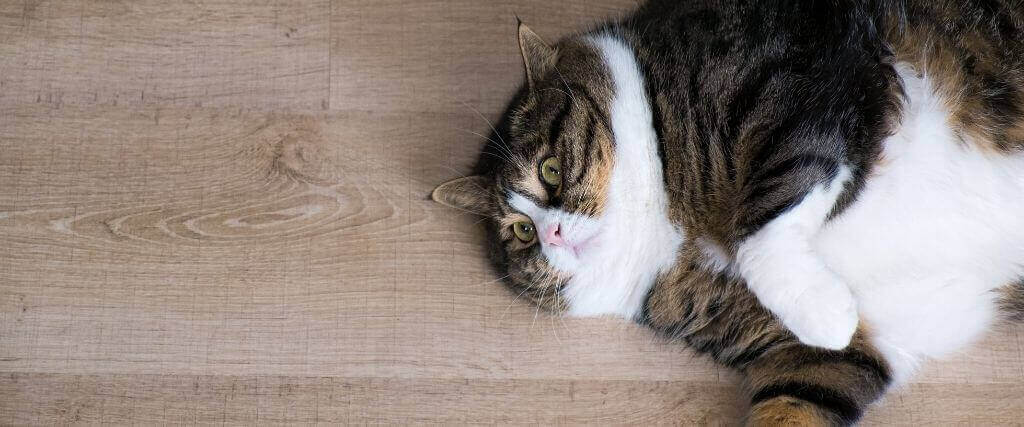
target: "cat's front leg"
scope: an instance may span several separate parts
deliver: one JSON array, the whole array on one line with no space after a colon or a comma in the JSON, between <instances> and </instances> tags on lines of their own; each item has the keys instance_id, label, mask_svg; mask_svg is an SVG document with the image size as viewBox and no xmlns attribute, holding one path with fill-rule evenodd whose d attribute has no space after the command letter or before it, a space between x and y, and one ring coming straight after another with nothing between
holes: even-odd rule
<instances>
[{"instance_id":1,"label":"cat's front leg","mask_svg":"<svg viewBox=\"0 0 1024 427\"><path fill-rule=\"evenodd\" d=\"M843 166L829 183L816 185L799 203L771 221L739 245L736 260L740 273L761 303L779 318L786 327L804 344L836 350L847 347L857 328L858 318L856 303L844 281L828 268L812 247L811 240L820 229L833 209L846 181L850 180L851 172Z\"/></svg>"}]
</instances>

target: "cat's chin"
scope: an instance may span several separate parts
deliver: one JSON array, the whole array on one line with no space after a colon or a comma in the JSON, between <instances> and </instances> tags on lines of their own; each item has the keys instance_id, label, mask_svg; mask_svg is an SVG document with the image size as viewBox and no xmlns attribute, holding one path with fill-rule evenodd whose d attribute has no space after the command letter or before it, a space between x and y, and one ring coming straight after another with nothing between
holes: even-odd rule
<instances>
[{"instance_id":1,"label":"cat's chin","mask_svg":"<svg viewBox=\"0 0 1024 427\"><path fill-rule=\"evenodd\" d=\"M593 254L599 250L599 232L594 231L591 235L584 238L577 242L571 242L566 246L562 246L544 245L541 250L549 265L564 273L573 274L579 271L584 265L588 259L593 258Z\"/></svg>"},{"instance_id":2,"label":"cat's chin","mask_svg":"<svg viewBox=\"0 0 1024 427\"><path fill-rule=\"evenodd\" d=\"M586 253L585 249L581 251L578 246L566 247L551 246L547 245L542 248L542 252L546 259L548 264L555 269L563 273L572 274L578 271L582 264L581 259Z\"/></svg>"}]
</instances>

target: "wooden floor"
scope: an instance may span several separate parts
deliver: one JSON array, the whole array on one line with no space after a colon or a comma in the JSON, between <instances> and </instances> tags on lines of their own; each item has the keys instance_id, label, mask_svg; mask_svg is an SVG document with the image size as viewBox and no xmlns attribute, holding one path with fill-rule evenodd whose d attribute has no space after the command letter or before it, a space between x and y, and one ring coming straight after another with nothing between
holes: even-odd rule
<instances>
[{"instance_id":1,"label":"wooden floor","mask_svg":"<svg viewBox=\"0 0 1024 427\"><path fill-rule=\"evenodd\" d=\"M522 75L514 38L516 13L549 39L628 9L634 0L515 1L441 0L169 1L0 1L0 424L107 423L590 423L735 424L744 410L738 376L632 325L613 320L563 320L536 313L497 284L485 261L481 233L473 218L435 206L426 197L435 184L467 172L489 127L480 116L494 119ZM1024 327L1008 327L955 360L929 365L920 381L889 397L868 418L869 424L1014 424L1024 423Z\"/></svg>"}]
</instances>

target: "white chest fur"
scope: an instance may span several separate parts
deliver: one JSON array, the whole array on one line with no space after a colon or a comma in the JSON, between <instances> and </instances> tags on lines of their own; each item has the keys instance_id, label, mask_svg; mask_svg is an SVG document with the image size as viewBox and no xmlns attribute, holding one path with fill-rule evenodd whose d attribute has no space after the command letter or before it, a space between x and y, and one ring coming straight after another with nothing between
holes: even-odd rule
<instances>
[{"instance_id":1,"label":"white chest fur","mask_svg":"<svg viewBox=\"0 0 1024 427\"><path fill-rule=\"evenodd\" d=\"M906 379L921 358L941 356L972 341L987 329L996 315L995 290L1022 276L1024 268L1024 157L986 153L961 141L948 124L948 110L933 90L926 76L919 76L906 65L899 68L909 98L899 132L884 141L883 157L854 205L824 228L815 243L827 264L847 281L857 299L862 320L868 324L877 345L895 369L897 379Z\"/></svg>"},{"instance_id":2,"label":"white chest fur","mask_svg":"<svg viewBox=\"0 0 1024 427\"><path fill-rule=\"evenodd\" d=\"M661 161L657 152L657 135L653 127L652 115L640 71L632 51L618 38L608 35L592 37L591 42L602 54L615 86L610 111L615 143L614 163L605 210L600 220L602 225L601 245L585 261L586 268L575 272L564 293L569 303L569 314L576 316L615 315L632 318L637 315L650 288L659 272L670 267L683 240L682 233L668 220L668 202L663 180Z\"/></svg>"}]
</instances>

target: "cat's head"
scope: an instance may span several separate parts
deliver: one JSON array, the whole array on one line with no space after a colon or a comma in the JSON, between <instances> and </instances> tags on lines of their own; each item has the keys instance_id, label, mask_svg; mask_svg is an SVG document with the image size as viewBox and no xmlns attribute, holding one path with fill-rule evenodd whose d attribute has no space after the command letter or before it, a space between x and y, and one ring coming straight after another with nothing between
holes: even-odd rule
<instances>
[{"instance_id":1,"label":"cat's head","mask_svg":"<svg viewBox=\"0 0 1024 427\"><path fill-rule=\"evenodd\" d=\"M631 250L639 249L630 243L631 220L643 222L645 197L633 198L648 189L627 187L642 184L621 169L625 160L617 153L612 113L615 96L615 82L606 58L607 54L593 38L569 38L551 46L524 25L519 26L519 42L526 69L526 83L512 101L482 153L475 175L444 183L433 192L434 201L485 217L492 258L513 292L552 310L580 311L578 301L573 308L571 301L593 297L582 288L601 281L629 281ZM629 316L632 311L603 308L599 311L620 311ZM644 238L644 224L635 230ZM604 298L626 298L611 293Z\"/></svg>"}]
</instances>

